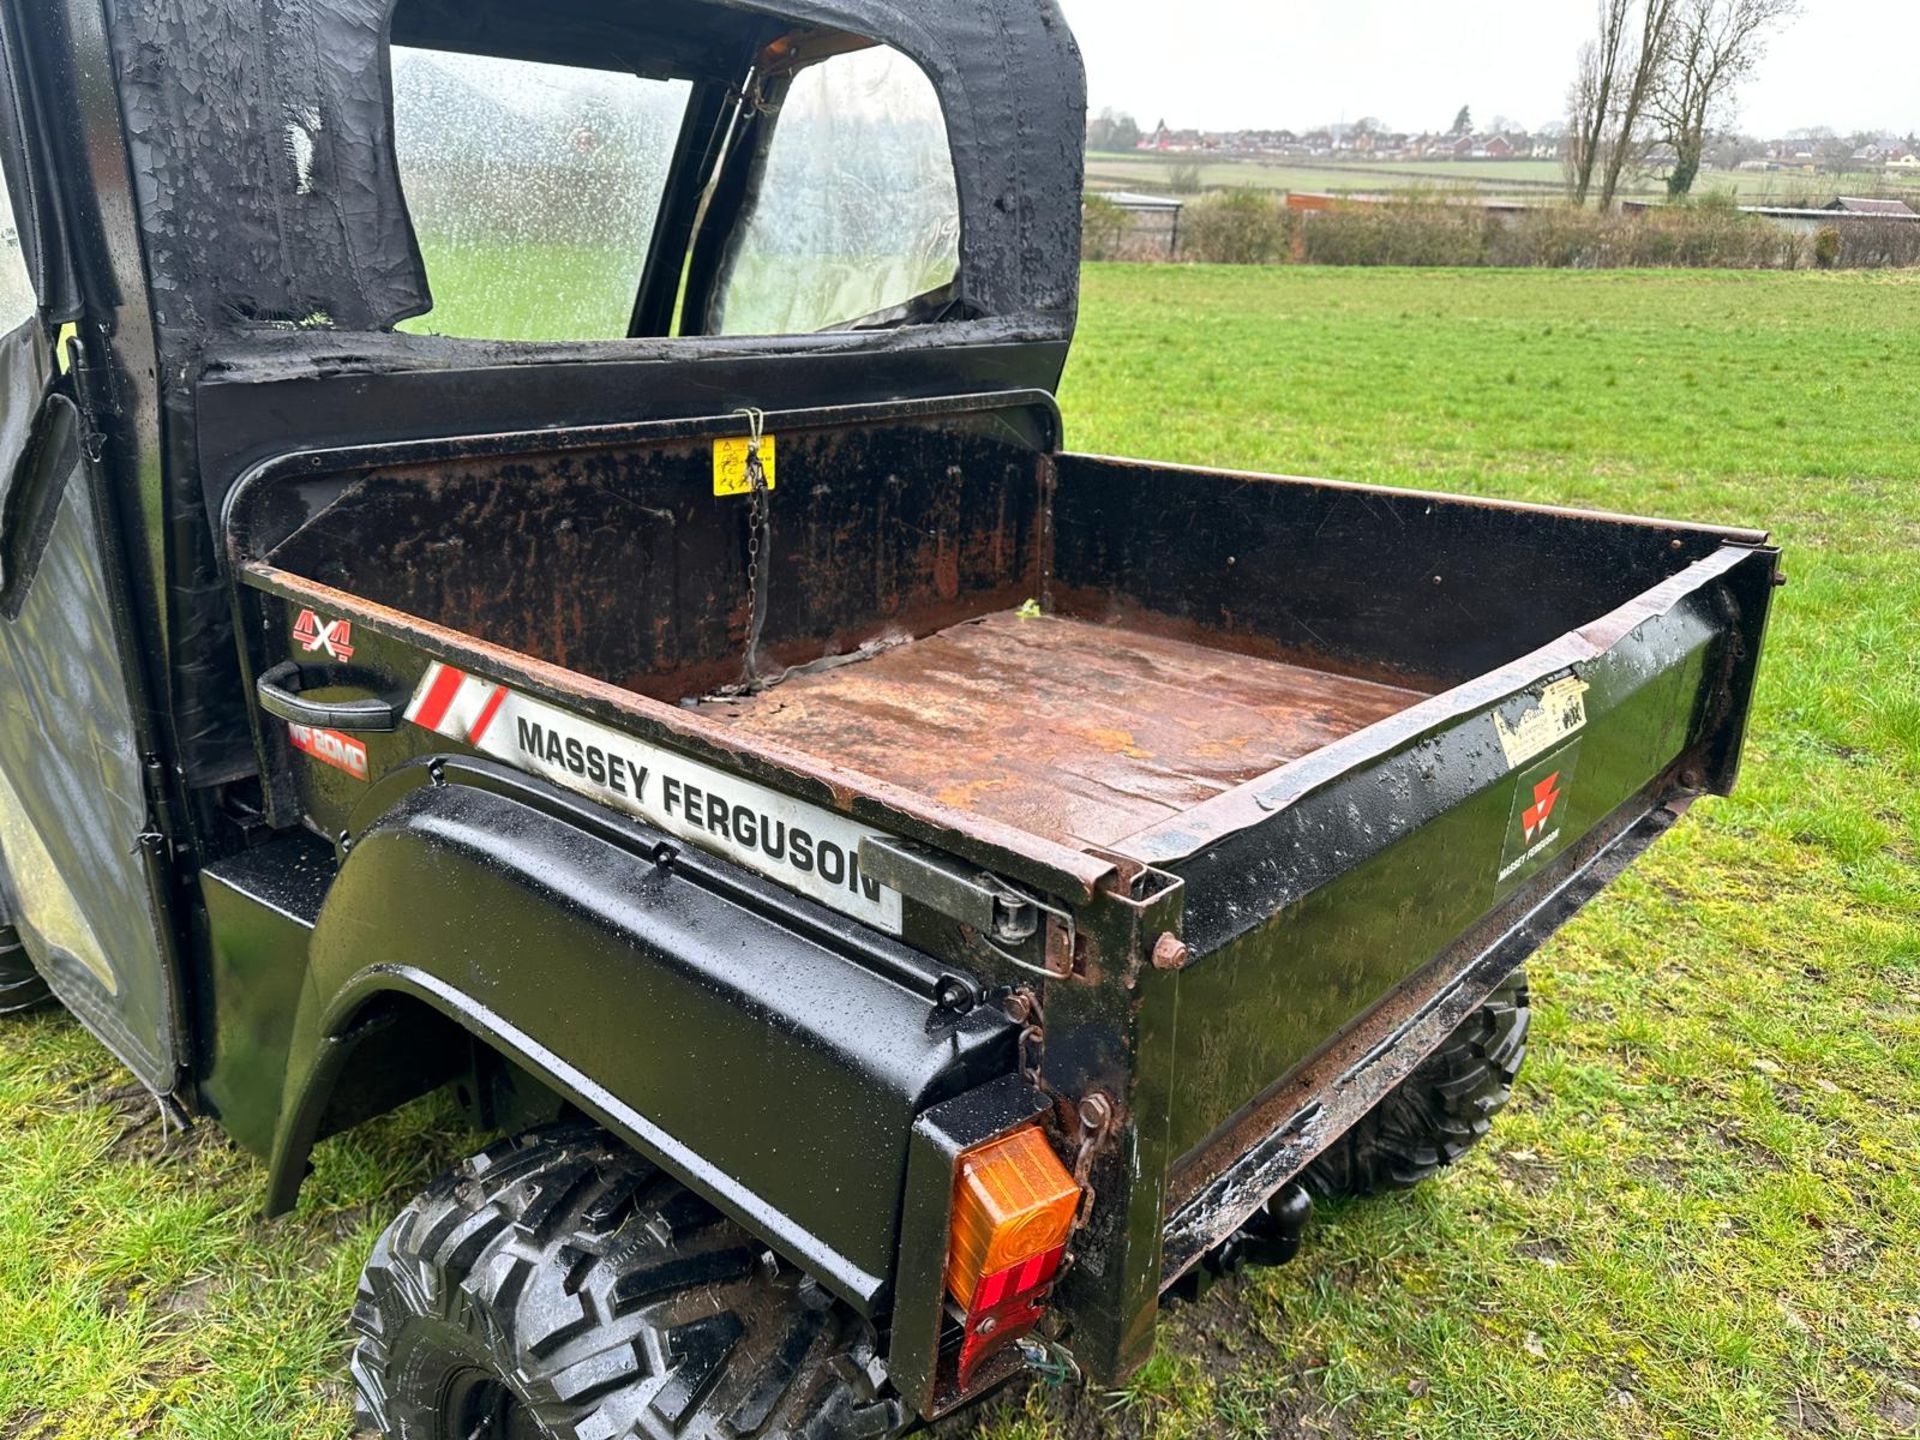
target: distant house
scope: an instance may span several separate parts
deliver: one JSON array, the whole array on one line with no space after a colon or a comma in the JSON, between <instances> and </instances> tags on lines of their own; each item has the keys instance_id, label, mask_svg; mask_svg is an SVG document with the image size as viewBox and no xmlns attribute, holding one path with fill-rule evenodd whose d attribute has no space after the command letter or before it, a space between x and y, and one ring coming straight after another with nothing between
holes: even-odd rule
<instances>
[{"instance_id":1,"label":"distant house","mask_svg":"<svg viewBox=\"0 0 1920 1440\"><path fill-rule=\"evenodd\" d=\"M1486 158L1499 159L1512 158L1516 153L1516 147L1505 135L1495 135L1488 139L1479 152Z\"/></svg>"},{"instance_id":2,"label":"distant house","mask_svg":"<svg viewBox=\"0 0 1920 1440\"><path fill-rule=\"evenodd\" d=\"M1203 149L1203 137L1198 130L1171 130L1163 122L1156 130L1143 137L1138 146L1141 150L1168 153L1188 153Z\"/></svg>"},{"instance_id":3,"label":"distant house","mask_svg":"<svg viewBox=\"0 0 1920 1440\"><path fill-rule=\"evenodd\" d=\"M1896 158L1886 161L1887 168L1904 172L1920 172L1920 153L1908 152Z\"/></svg>"}]
</instances>

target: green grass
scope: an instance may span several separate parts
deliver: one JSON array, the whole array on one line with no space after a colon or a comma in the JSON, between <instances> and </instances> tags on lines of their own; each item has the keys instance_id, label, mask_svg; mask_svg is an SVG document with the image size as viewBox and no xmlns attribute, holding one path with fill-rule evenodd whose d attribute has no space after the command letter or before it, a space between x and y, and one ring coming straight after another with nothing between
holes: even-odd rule
<instances>
[{"instance_id":1,"label":"green grass","mask_svg":"<svg viewBox=\"0 0 1920 1440\"><path fill-rule=\"evenodd\" d=\"M1155 1362L1119 1397L1018 1394L947 1430L1020 1440L1124 1436L1739 1437L1910 1434L1920 1410L1920 833L1920 276L1099 267L1089 272L1083 334L1063 397L1074 447L1773 526L1789 568L1739 797L1705 804L1536 960L1536 1043L1513 1107L1470 1160L1423 1191L1323 1212L1295 1266L1250 1276L1167 1318ZM261 1171L205 1128L167 1143L125 1076L71 1022L48 1016L11 1027L0 1050L0 1434L31 1437L337 1437L347 1428L343 1320L371 1236L406 1196L475 1140L433 1102L326 1146L294 1219L260 1223Z\"/></svg>"},{"instance_id":2,"label":"green grass","mask_svg":"<svg viewBox=\"0 0 1920 1440\"><path fill-rule=\"evenodd\" d=\"M1312 191L1390 193L1419 189L1468 190L1489 197L1545 203L1562 195L1562 170L1554 160L1447 160L1203 159L1200 163L1200 182L1204 189L1247 188ZM1753 172L1707 172L1699 178L1697 194L1734 192L1742 203L1758 204L1840 194L1898 192L1920 197L1920 177L1877 170L1849 175L1811 175ZM1127 154L1097 152L1088 154L1087 177L1097 187L1169 190L1174 167L1194 157L1145 153ZM1634 198L1664 199L1664 184L1658 177L1630 177L1622 192Z\"/></svg>"}]
</instances>

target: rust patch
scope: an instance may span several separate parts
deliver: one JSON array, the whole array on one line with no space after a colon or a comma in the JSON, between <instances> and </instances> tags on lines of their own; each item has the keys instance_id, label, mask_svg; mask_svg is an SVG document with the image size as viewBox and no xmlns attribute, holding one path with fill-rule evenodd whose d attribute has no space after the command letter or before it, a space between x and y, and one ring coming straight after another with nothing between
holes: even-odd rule
<instances>
[{"instance_id":1,"label":"rust patch","mask_svg":"<svg viewBox=\"0 0 1920 1440\"><path fill-rule=\"evenodd\" d=\"M1421 701L1420 691L1227 652L1164 636L1081 621L998 613L883 652L861 663L790 679L767 694L701 707L739 732L776 741L835 765L878 775L951 805L1065 843L1107 846Z\"/></svg>"}]
</instances>

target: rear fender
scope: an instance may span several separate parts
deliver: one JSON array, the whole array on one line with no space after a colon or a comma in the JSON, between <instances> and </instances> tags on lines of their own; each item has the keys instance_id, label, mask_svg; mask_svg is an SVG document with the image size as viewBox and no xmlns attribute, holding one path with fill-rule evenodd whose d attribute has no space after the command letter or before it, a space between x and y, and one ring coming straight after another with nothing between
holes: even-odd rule
<instances>
[{"instance_id":1,"label":"rear fender","mask_svg":"<svg viewBox=\"0 0 1920 1440\"><path fill-rule=\"evenodd\" d=\"M288 1088L275 1138L269 1208L287 1209L358 1055L383 1071L351 1078L390 1105L444 1081L457 1063L443 1023L425 1026L415 1047L393 1029L425 1009L456 1024L636 1147L869 1316L886 1304L913 1125L925 1108L1015 1068L1015 1029L996 1008L943 1009L933 994L954 984L907 951L783 892L679 848L664 837L482 762L447 760L390 777L359 811L376 817L351 838L312 935L309 974L290 1041Z\"/></svg>"}]
</instances>

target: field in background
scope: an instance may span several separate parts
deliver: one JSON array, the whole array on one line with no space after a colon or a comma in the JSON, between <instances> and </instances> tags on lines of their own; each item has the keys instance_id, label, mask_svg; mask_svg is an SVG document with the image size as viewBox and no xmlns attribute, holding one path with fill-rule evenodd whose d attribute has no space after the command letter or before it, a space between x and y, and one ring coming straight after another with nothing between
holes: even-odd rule
<instances>
[{"instance_id":1,"label":"field in background","mask_svg":"<svg viewBox=\"0 0 1920 1440\"><path fill-rule=\"evenodd\" d=\"M1379 161L1210 159L1202 156L1094 153L1086 159L1090 186L1168 192L1176 165L1198 161L1203 189L1253 188L1321 192L1393 193L1418 189L1463 190L1491 198L1543 202L1563 194L1560 165L1553 160ZM1778 203L1843 194L1907 194L1920 202L1920 177L1877 170L1850 175L1704 172L1699 181L1697 194L1734 192L1744 204ZM1655 178L1631 181L1622 192L1632 199L1665 200L1664 185Z\"/></svg>"},{"instance_id":2,"label":"field in background","mask_svg":"<svg viewBox=\"0 0 1920 1440\"><path fill-rule=\"evenodd\" d=\"M947 1430L1013 1440L1095 1440L1111 1436L1893 1436L1920 1424L1920 974L1920 546L1920 276L1794 275L1095 267L1088 275L1083 336L1062 398L1075 448L1774 526L1790 554L1742 795L1705 805L1537 960L1535 1047L1513 1108L1470 1161L1426 1190L1321 1214L1295 1267L1249 1276L1167 1320L1160 1356L1124 1395L1066 1400L1038 1389ZM262 1171L207 1127L168 1139L138 1088L69 1020L44 1016L0 1031L0 1433L11 1437L332 1440L347 1429L344 1316L373 1234L425 1180L478 1143L434 1100L325 1146L295 1217L261 1224Z\"/></svg>"}]
</instances>

